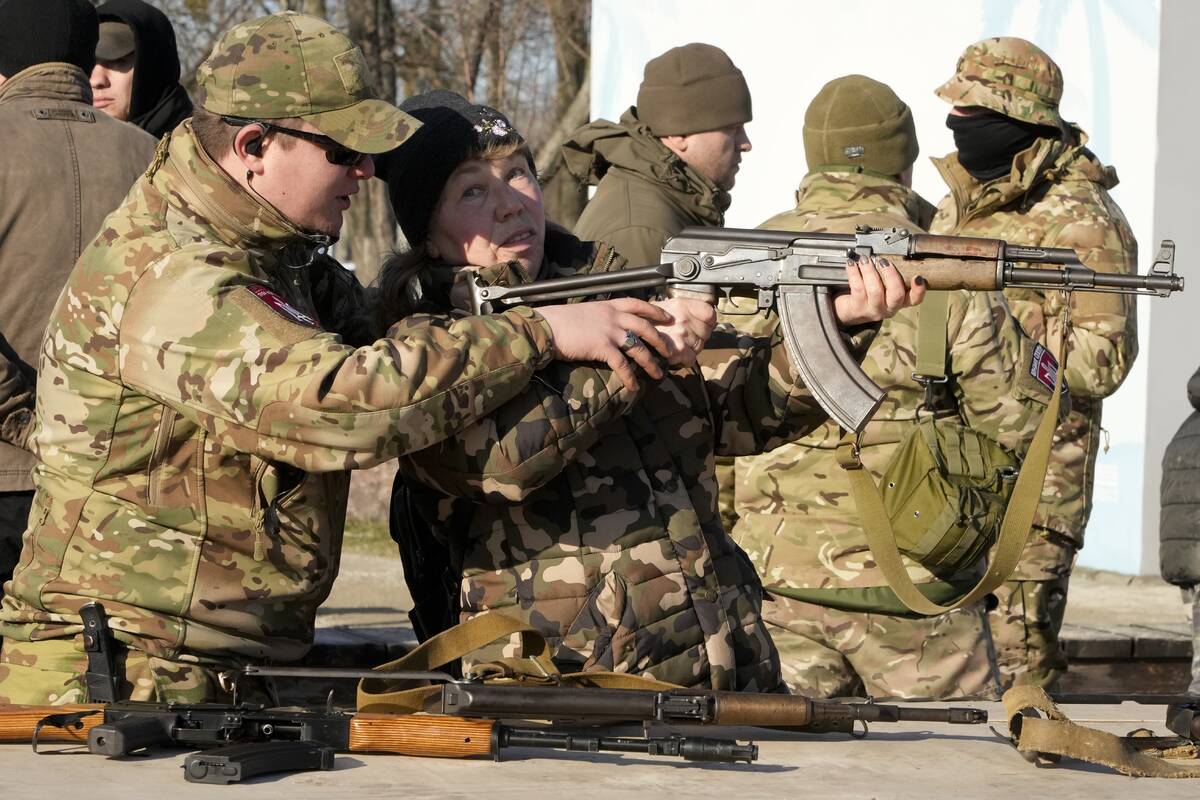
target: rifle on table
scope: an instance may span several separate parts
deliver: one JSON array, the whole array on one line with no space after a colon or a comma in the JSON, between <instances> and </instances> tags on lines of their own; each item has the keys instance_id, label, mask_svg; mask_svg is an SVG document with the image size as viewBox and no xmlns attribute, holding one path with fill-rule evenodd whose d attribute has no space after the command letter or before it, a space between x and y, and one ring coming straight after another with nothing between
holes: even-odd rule
<instances>
[{"instance_id":1,"label":"rifle on table","mask_svg":"<svg viewBox=\"0 0 1200 800\"><path fill-rule=\"evenodd\" d=\"M865 734L868 722L932 722L952 724L986 724L987 711L972 707L919 708L864 702L821 701L798 695L699 689L626 689L552 685L487 684L474 680L455 680L433 673L447 682L429 688L421 710L434 714L507 719L528 719L607 723L620 722L748 726L777 728L807 733L854 732L859 725ZM414 673L370 670L246 666L241 673L248 676L359 679L389 681L412 679Z\"/></svg>"},{"instance_id":2,"label":"rifle on table","mask_svg":"<svg viewBox=\"0 0 1200 800\"><path fill-rule=\"evenodd\" d=\"M699 227L685 229L665 243L659 265L542 281L513 287L484 285L477 277L471 283L473 312L488 314L506 307L647 289L664 289L668 295L697 297L716 304L721 294L733 301L735 293L752 292L757 296L747 314L774 308L779 315L787 352L802 380L831 418L847 430L860 431L886 395L860 368L841 337L832 302L833 293L847 286L845 263L861 257L886 256L910 284L919 275L930 289L992 291L1009 287L1140 294L1163 297L1182 290L1185 281L1174 273L1174 242L1164 239L1148 275L1100 274L1083 265L1074 249L1021 247L994 239L909 233L905 230L861 228L854 234L815 233Z\"/></svg>"},{"instance_id":3,"label":"rifle on table","mask_svg":"<svg viewBox=\"0 0 1200 800\"><path fill-rule=\"evenodd\" d=\"M42 742L86 743L90 752L115 758L158 745L205 750L185 758L185 776L191 782L228 783L267 772L333 768L332 753L390 753L414 756L459 758L480 755L498 756L502 750L514 747L545 748L584 752L626 752L679 757L689 761L736 763L756 761L759 749L753 743L675 735L631 737L602 736L592 733L506 725L491 719L470 719L457 716L357 713L335 710L272 708L251 704L189 704L122 701L109 704L54 707L0 705L0 742L32 742L35 751Z\"/></svg>"}]
</instances>

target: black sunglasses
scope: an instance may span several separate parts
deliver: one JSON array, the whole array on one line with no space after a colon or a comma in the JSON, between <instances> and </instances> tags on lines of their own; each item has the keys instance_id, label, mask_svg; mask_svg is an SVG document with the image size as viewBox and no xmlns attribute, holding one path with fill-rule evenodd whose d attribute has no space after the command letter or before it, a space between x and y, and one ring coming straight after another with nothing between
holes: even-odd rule
<instances>
[{"instance_id":1,"label":"black sunglasses","mask_svg":"<svg viewBox=\"0 0 1200 800\"><path fill-rule=\"evenodd\" d=\"M233 117L222 116L222 120L229 124L241 127L249 125L254 125L262 127L265 133L274 132L293 137L314 143L324 151L327 159L331 164L347 167L358 167L368 155L346 147L327 136L294 129L259 120L251 120Z\"/></svg>"}]
</instances>

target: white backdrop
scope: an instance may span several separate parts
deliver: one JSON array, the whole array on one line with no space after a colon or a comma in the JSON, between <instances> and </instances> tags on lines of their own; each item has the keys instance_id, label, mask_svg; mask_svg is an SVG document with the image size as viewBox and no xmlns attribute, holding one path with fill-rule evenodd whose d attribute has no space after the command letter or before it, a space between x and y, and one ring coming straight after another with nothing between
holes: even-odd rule
<instances>
[{"instance_id":1,"label":"white backdrop","mask_svg":"<svg viewBox=\"0 0 1200 800\"><path fill-rule=\"evenodd\" d=\"M1140 244L1140 270L1146 271L1154 255L1156 134L1158 98L1160 4L1155 0L847 0L835 3L800 0L593 0L592 117L615 120L635 100L645 62L671 47L699 40L724 48L746 76L753 95L754 119L747 127L754 149L743 157L727 225L750 228L793 204L794 192L805 172L801 132L806 105L826 81L844 74L861 73L888 83L913 110L922 149L914 174L914 187L934 204L946 191L928 156L951 152L954 142L944 123L948 107L932 91L953 73L958 56L967 45L986 36L1015 35L1035 41L1060 64L1066 79L1062 113L1090 134L1090 146L1103 162L1117 166L1121 182L1112 194L1127 214ZM1148 355L1145 348L1126 384L1105 403L1104 422L1111 448L1100 456L1096 476L1095 507L1081 564L1136 573L1157 571L1156 527L1143 525L1143 512L1157 519L1157 507L1146 506L1145 463L1161 459L1161 451L1147 454ZM1166 404L1180 421L1184 415L1183 384L1200 359L1200 348L1194 348L1179 384L1163 387L1181 398ZM1142 342L1148 342L1152 302L1139 302L1139 329ZM1180 261L1186 265L1188 252L1181 246ZM1187 0L1166 0L1184 7Z\"/></svg>"}]
</instances>

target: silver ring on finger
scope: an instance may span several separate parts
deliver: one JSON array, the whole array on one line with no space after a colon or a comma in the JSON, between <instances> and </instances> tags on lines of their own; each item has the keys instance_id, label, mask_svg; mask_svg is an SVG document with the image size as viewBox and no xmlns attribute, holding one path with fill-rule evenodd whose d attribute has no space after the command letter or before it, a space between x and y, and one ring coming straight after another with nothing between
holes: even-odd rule
<instances>
[{"instance_id":1,"label":"silver ring on finger","mask_svg":"<svg viewBox=\"0 0 1200 800\"><path fill-rule=\"evenodd\" d=\"M619 350L624 353L629 351L641 345L642 341L638 335L632 331L627 330L624 341L619 346Z\"/></svg>"}]
</instances>

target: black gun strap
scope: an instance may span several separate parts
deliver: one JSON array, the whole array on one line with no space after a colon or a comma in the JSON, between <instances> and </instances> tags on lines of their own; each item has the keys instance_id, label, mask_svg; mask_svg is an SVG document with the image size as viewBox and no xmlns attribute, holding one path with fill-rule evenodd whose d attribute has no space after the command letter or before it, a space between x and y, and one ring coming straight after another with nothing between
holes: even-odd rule
<instances>
[{"instance_id":1,"label":"black gun strap","mask_svg":"<svg viewBox=\"0 0 1200 800\"><path fill-rule=\"evenodd\" d=\"M119 683L115 670L115 652L116 644L111 632L103 605L95 601L84 604L79 611L83 626L83 642L88 664L85 676L85 683L88 701L96 703L111 703L117 701Z\"/></svg>"}]
</instances>

